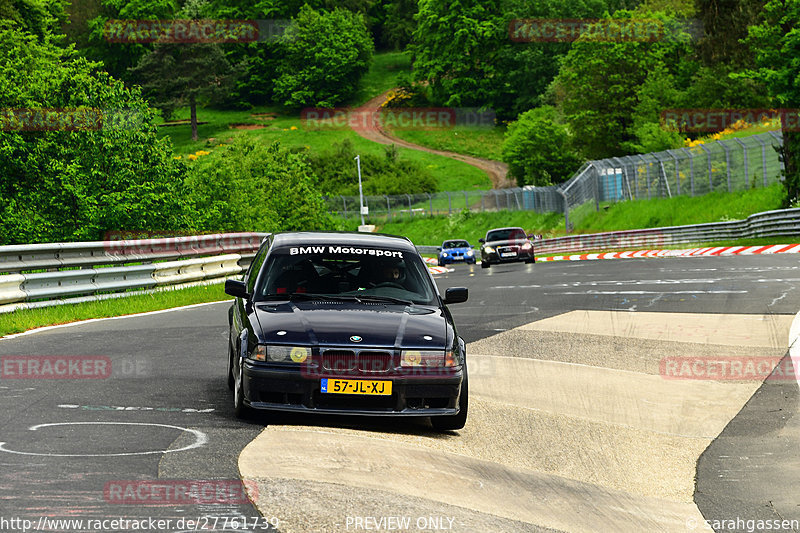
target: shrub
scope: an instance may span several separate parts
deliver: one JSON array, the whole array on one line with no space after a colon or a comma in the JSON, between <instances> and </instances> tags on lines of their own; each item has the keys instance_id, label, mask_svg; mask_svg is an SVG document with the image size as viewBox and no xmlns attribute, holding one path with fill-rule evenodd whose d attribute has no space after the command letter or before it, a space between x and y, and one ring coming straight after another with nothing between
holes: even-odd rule
<instances>
[{"instance_id":1,"label":"shrub","mask_svg":"<svg viewBox=\"0 0 800 533\"><path fill-rule=\"evenodd\" d=\"M519 186L530 185L543 186L561 183L570 177L580 164L580 160L571 147L571 139L567 127L558 121L556 111L553 107L547 106L526 111L519 116L518 120L509 124L503 145L503 160L509 164L509 172L516 180Z\"/></svg>"},{"instance_id":2,"label":"shrub","mask_svg":"<svg viewBox=\"0 0 800 533\"><path fill-rule=\"evenodd\" d=\"M0 109L61 109L65 111L88 108L90 113L102 112L102 128L98 123L72 131L46 131L40 126L7 126L0 131L0 244L102 239L105 231L149 229L163 231L186 227L182 190L185 167L175 160L168 141L158 139L152 110L148 108L138 91L126 89L122 83L95 69L98 65L74 56L71 49L63 50L46 38L40 42L35 36L13 29L0 29ZM124 120L115 123L108 120L115 117Z\"/></svg>"},{"instance_id":3,"label":"shrub","mask_svg":"<svg viewBox=\"0 0 800 533\"><path fill-rule=\"evenodd\" d=\"M276 142L266 147L247 137L241 137L235 142L195 161L192 165L187 181L197 229L216 232L305 230L327 230L335 227L316 188L315 177L304 154L296 153L282 147Z\"/></svg>"},{"instance_id":4,"label":"shrub","mask_svg":"<svg viewBox=\"0 0 800 533\"><path fill-rule=\"evenodd\" d=\"M275 99L290 108L300 108L305 106L332 107L355 94L360 79L368 70L374 47L362 16L343 9L336 9L330 12L317 11L305 5L281 38L283 59L278 68L278 78L275 84Z\"/></svg>"},{"instance_id":5,"label":"shrub","mask_svg":"<svg viewBox=\"0 0 800 533\"><path fill-rule=\"evenodd\" d=\"M383 156L370 154L360 155L363 194L380 195L432 192L436 190L436 180L430 172L415 162L400 159L395 145L386 146ZM334 145L331 150L309 156L310 163L320 180L319 187L324 194L343 195L358 195L357 165L354 159L357 154L350 140L346 139L342 142Z\"/></svg>"}]
</instances>

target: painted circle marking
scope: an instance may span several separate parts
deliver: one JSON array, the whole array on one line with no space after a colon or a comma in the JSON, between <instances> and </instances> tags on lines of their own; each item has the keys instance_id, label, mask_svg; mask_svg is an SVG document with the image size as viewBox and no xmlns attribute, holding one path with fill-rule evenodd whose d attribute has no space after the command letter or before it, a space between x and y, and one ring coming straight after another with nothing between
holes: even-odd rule
<instances>
[{"instance_id":1,"label":"painted circle marking","mask_svg":"<svg viewBox=\"0 0 800 533\"><path fill-rule=\"evenodd\" d=\"M141 455L171 453L185 451L203 446L208 442L208 438L206 434L200 431L173 425L152 423L124 422L64 422L60 423L49 423L32 426L28 428L31 432L42 428L55 426L76 425L116 425L149 426L162 427L174 429L193 434L195 438L194 442L186 446L180 448L169 450L158 450L139 452L112 453L100 454L68 454L46 453L27 452L12 450L5 448L6 442L0 442L0 451L13 454L37 456L66 457L101 457Z\"/></svg>"}]
</instances>

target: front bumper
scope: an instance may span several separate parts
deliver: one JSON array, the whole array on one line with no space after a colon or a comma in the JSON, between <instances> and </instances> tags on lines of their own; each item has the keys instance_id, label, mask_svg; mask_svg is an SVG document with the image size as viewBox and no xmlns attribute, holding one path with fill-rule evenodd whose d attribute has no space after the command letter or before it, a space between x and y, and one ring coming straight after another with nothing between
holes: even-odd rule
<instances>
[{"instance_id":1,"label":"front bumper","mask_svg":"<svg viewBox=\"0 0 800 533\"><path fill-rule=\"evenodd\" d=\"M461 263L470 264L474 264L476 261L476 256L474 255L470 256L464 255L457 256L449 255L447 256L439 256L438 260L440 264L444 265L447 264Z\"/></svg>"},{"instance_id":2,"label":"front bumper","mask_svg":"<svg viewBox=\"0 0 800 533\"><path fill-rule=\"evenodd\" d=\"M534 251L520 250L516 255L512 256L503 257L496 252L490 253L482 253L481 260L493 264L518 262L534 260L535 256L533 252Z\"/></svg>"},{"instance_id":3,"label":"front bumper","mask_svg":"<svg viewBox=\"0 0 800 533\"><path fill-rule=\"evenodd\" d=\"M255 409L332 414L383 416L429 416L452 415L459 413L459 398L463 376L463 367L437 375L335 375L313 375L296 368L278 368L245 360L243 370L244 403ZM392 395L377 396L321 393L321 379L326 377L339 379L380 380L392 381Z\"/></svg>"}]
</instances>

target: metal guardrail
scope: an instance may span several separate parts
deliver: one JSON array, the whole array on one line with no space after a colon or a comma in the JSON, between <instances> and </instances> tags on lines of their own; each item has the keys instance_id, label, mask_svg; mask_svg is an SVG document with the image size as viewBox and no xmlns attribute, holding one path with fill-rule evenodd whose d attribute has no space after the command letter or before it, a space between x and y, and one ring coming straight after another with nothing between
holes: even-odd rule
<instances>
[{"instance_id":1,"label":"metal guardrail","mask_svg":"<svg viewBox=\"0 0 800 533\"><path fill-rule=\"evenodd\" d=\"M534 241L534 246L537 254L563 253L596 250L615 250L640 247L662 247L676 244L709 242L749 238L795 236L800 235L800 209L791 209L770 211L754 214L743 220L680 226L576 235Z\"/></svg>"},{"instance_id":2,"label":"metal guardrail","mask_svg":"<svg viewBox=\"0 0 800 533\"><path fill-rule=\"evenodd\" d=\"M646 247L659 247L690 243L697 243L765 237L800 236L800 208L795 208L756 213L743 220L643 229L572 235L547 239L532 240L537 255L602 250L617 250ZM433 254L438 253L438 247L433 245L416 246L420 253Z\"/></svg>"},{"instance_id":3,"label":"metal guardrail","mask_svg":"<svg viewBox=\"0 0 800 533\"><path fill-rule=\"evenodd\" d=\"M120 264L136 262L144 262L231 253L238 253L244 256L254 253L266 233L228 233L153 239L127 240L113 240L86 242L35 244L0 246L0 273L21 272L35 270Z\"/></svg>"},{"instance_id":4,"label":"metal guardrail","mask_svg":"<svg viewBox=\"0 0 800 533\"><path fill-rule=\"evenodd\" d=\"M24 245L0 246L0 272L8 272L0 275L0 313L28 307L39 307L81 301L102 299L117 295L104 293L117 293L134 289L146 290L169 286L179 286L211 280L221 280L246 270L266 233L236 233L155 239L102 241L79 243L55 243Z\"/></svg>"}]
</instances>

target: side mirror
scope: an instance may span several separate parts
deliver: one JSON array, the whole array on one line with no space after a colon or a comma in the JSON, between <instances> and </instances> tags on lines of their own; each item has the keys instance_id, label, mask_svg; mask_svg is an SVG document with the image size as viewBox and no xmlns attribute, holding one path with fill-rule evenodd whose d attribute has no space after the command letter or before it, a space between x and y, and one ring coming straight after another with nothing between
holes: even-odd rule
<instances>
[{"instance_id":1,"label":"side mirror","mask_svg":"<svg viewBox=\"0 0 800 533\"><path fill-rule=\"evenodd\" d=\"M440 252L441 252L442 248L441 247L437 247L437 251Z\"/></svg>"},{"instance_id":2,"label":"side mirror","mask_svg":"<svg viewBox=\"0 0 800 533\"><path fill-rule=\"evenodd\" d=\"M458 303L466 302L468 298L468 288L462 287L446 288L444 302L446 305Z\"/></svg>"},{"instance_id":3,"label":"side mirror","mask_svg":"<svg viewBox=\"0 0 800 533\"><path fill-rule=\"evenodd\" d=\"M480 238L479 241L480 243L484 244L486 242L484 238Z\"/></svg>"},{"instance_id":4,"label":"side mirror","mask_svg":"<svg viewBox=\"0 0 800 533\"><path fill-rule=\"evenodd\" d=\"M237 280L230 280L226 280L224 290L226 294L236 297L248 299L252 296L247 292L246 285L243 281Z\"/></svg>"}]
</instances>

